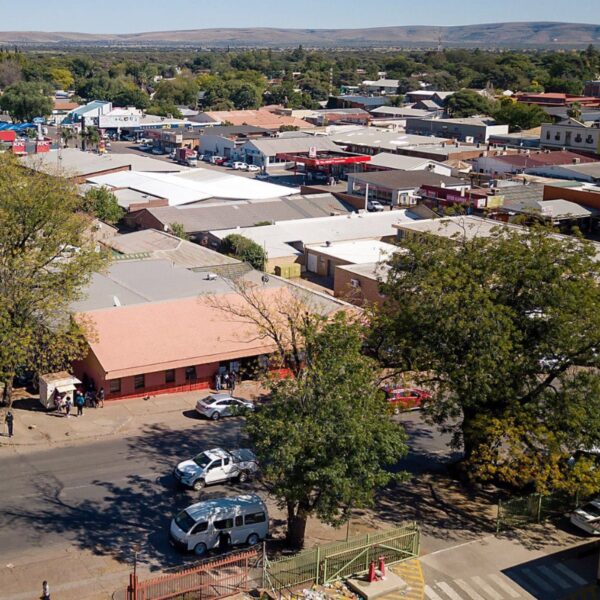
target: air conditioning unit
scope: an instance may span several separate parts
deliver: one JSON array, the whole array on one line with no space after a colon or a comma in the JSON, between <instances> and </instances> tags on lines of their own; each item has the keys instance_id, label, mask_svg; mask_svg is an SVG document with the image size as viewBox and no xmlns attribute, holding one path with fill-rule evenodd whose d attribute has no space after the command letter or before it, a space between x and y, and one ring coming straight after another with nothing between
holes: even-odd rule
<instances>
[{"instance_id":1,"label":"air conditioning unit","mask_svg":"<svg viewBox=\"0 0 600 600\"><path fill-rule=\"evenodd\" d=\"M350 279L350 283L351 287L356 288L360 288L360 281L356 279Z\"/></svg>"}]
</instances>

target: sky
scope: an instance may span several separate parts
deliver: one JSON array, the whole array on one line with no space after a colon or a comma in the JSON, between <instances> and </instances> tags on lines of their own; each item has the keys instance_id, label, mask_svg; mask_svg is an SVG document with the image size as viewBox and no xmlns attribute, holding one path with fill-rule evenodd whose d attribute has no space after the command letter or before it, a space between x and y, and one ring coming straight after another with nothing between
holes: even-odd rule
<instances>
[{"instance_id":1,"label":"sky","mask_svg":"<svg viewBox=\"0 0 600 600\"><path fill-rule=\"evenodd\" d=\"M600 0L337 0L58 0L0 0L0 31L64 31L99 33L124 33L224 27L347 28L355 28L399 25L459 25L514 21L558 21L600 24Z\"/></svg>"}]
</instances>

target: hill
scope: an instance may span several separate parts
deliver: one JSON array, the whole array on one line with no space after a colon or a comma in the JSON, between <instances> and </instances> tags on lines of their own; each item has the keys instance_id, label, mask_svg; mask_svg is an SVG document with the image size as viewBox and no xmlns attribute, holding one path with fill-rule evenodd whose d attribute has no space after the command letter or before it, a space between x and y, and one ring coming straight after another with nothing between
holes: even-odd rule
<instances>
[{"instance_id":1,"label":"hill","mask_svg":"<svg viewBox=\"0 0 600 600\"><path fill-rule=\"evenodd\" d=\"M89 34L73 32L0 32L0 44L45 46L60 45L129 45L133 46L186 45L217 47L231 46L242 47L288 47L302 45L309 47L404 47L437 46L440 35L444 47L535 47L540 48L563 47L581 47L590 44L600 44L600 25L546 22L516 22L446 27L420 26L402 26L356 29L217 28L123 34Z\"/></svg>"}]
</instances>

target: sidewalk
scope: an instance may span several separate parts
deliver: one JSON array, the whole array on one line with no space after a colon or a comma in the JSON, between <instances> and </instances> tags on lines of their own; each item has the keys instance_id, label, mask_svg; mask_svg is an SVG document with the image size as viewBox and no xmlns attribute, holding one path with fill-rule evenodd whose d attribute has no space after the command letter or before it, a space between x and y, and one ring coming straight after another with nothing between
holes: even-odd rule
<instances>
[{"instance_id":1,"label":"sidewalk","mask_svg":"<svg viewBox=\"0 0 600 600\"><path fill-rule=\"evenodd\" d=\"M14 434L12 438L8 438L4 420L6 409L0 409L0 451L5 447L17 447L21 452L39 450L45 447L56 447L102 439L117 436L121 437L137 433L147 426L158 423L186 429L194 424L189 417L193 413L196 401L210 394L212 390L197 390L190 392L150 396L147 400L143 398L105 402L104 408L85 408L83 416L77 417L73 408L70 418L61 413L46 412L40 404L37 397L26 395L14 400L12 410L14 417ZM253 400L260 396L261 388L257 382L244 382L236 387L235 395L247 399Z\"/></svg>"}]
</instances>

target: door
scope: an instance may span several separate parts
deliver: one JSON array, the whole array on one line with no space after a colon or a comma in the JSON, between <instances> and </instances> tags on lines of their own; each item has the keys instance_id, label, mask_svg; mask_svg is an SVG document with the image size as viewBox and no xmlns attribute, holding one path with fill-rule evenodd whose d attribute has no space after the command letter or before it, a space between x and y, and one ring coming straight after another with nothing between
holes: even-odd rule
<instances>
[{"instance_id":1,"label":"door","mask_svg":"<svg viewBox=\"0 0 600 600\"><path fill-rule=\"evenodd\" d=\"M212 484L224 480L226 477L225 472L223 468L223 459L219 459L214 461L208 466L206 475L205 479L207 484Z\"/></svg>"},{"instance_id":2,"label":"door","mask_svg":"<svg viewBox=\"0 0 600 600\"><path fill-rule=\"evenodd\" d=\"M310 272L316 273L317 271L317 255L316 255L312 253L308 253L307 256L307 270Z\"/></svg>"}]
</instances>

